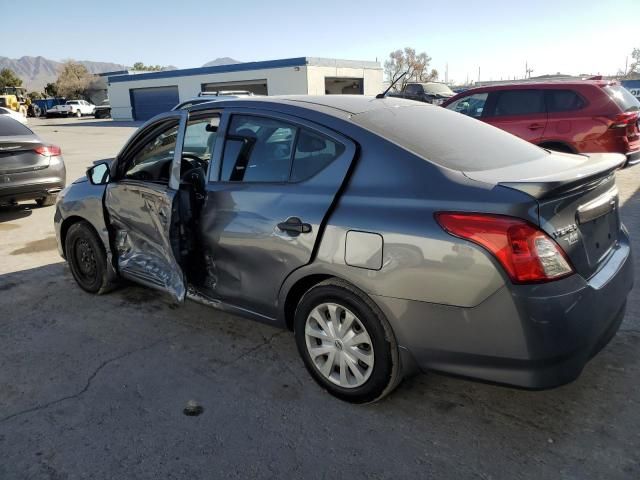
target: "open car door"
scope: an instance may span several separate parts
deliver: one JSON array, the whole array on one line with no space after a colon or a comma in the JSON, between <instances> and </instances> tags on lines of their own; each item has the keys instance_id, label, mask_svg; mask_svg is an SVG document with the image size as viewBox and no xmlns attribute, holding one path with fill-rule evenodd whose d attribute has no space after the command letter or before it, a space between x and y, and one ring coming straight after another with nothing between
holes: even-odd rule
<instances>
[{"instance_id":1,"label":"open car door","mask_svg":"<svg viewBox=\"0 0 640 480\"><path fill-rule=\"evenodd\" d=\"M114 162L111 179L106 188L104 202L117 270L124 277L147 286L169 293L175 301L181 302L185 299L186 283L180 263L179 210L177 205L182 148L188 112L179 111L165 114L140 129L128 143Z\"/></svg>"}]
</instances>

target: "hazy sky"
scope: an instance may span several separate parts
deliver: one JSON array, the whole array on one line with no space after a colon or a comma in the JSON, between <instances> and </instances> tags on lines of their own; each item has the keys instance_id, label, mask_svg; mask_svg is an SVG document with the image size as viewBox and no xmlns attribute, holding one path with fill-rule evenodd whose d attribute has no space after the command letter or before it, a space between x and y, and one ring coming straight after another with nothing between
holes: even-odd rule
<instances>
[{"instance_id":1,"label":"hazy sky","mask_svg":"<svg viewBox=\"0 0 640 480\"><path fill-rule=\"evenodd\" d=\"M524 76L525 60L534 69L533 76L549 73L613 73L622 68L633 47L640 47L640 0L562 0L402 1L319 1L249 0L224 2L189 0L109 0L97 2L87 0L29 1L19 2L20 18L29 20L43 28L38 32L21 21L4 22L0 34L0 55L16 58L25 55L40 55L57 60L71 58L82 60L108 61L129 65L139 60L149 64L175 65L180 68L195 67L218 57L229 56L241 61L266 60L302 56L383 61L391 50L408 46L427 52L433 58L432 64L444 77L445 64L449 64L449 78L461 82L477 78L480 66L482 80Z\"/></svg>"}]
</instances>

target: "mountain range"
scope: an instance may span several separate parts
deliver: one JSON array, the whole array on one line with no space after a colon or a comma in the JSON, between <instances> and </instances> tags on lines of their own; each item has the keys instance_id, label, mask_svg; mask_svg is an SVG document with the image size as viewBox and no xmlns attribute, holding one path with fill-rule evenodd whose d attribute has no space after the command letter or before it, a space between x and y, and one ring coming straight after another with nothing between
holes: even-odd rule
<instances>
[{"instance_id":1,"label":"mountain range","mask_svg":"<svg viewBox=\"0 0 640 480\"><path fill-rule=\"evenodd\" d=\"M0 69L8 68L14 71L18 77L23 80L23 85L30 91L42 91L47 83L56 81L62 62L52 60L39 56L34 57L30 56L24 56L18 59L14 59L0 56ZM124 65L108 62L80 61L78 63L83 64L89 72L94 74L126 69Z\"/></svg>"},{"instance_id":2,"label":"mountain range","mask_svg":"<svg viewBox=\"0 0 640 480\"><path fill-rule=\"evenodd\" d=\"M228 57L219 57L212 61L205 63L202 67L218 66L234 64L241 63L241 62L232 58Z\"/></svg>"},{"instance_id":3,"label":"mountain range","mask_svg":"<svg viewBox=\"0 0 640 480\"><path fill-rule=\"evenodd\" d=\"M26 56L16 59L0 56L0 69L8 68L14 71L18 77L22 79L23 85L29 91L43 91L47 83L56 82L62 62L51 60L41 56ZM90 73L95 74L121 70L125 70L130 67L124 65L110 62L82 61L77 61L85 66ZM204 64L203 67L209 66L226 65L232 64L240 62L229 57L221 57Z\"/></svg>"}]
</instances>

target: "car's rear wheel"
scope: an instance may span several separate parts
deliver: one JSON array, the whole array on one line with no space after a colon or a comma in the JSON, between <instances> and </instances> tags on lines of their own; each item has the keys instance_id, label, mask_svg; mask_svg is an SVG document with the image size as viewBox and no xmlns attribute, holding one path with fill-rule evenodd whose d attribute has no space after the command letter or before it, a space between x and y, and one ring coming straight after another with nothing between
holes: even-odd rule
<instances>
[{"instance_id":1,"label":"car's rear wheel","mask_svg":"<svg viewBox=\"0 0 640 480\"><path fill-rule=\"evenodd\" d=\"M102 244L94 229L83 220L70 226L65 239L65 255L74 278L80 287L86 291L92 293L102 293L107 290L109 283L107 277L107 272L106 255Z\"/></svg>"},{"instance_id":2,"label":"car's rear wheel","mask_svg":"<svg viewBox=\"0 0 640 480\"><path fill-rule=\"evenodd\" d=\"M398 348L392 330L383 314L367 295L344 281L333 279L321 283L310 289L301 299L296 310L294 328L297 346L307 369L314 379L331 394L343 400L355 403L371 402L382 398L396 387L401 378Z\"/></svg>"},{"instance_id":3,"label":"car's rear wheel","mask_svg":"<svg viewBox=\"0 0 640 480\"><path fill-rule=\"evenodd\" d=\"M36 199L36 204L37 202L38 207L45 207L54 205L56 200L57 195L46 195L48 196Z\"/></svg>"}]
</instances>

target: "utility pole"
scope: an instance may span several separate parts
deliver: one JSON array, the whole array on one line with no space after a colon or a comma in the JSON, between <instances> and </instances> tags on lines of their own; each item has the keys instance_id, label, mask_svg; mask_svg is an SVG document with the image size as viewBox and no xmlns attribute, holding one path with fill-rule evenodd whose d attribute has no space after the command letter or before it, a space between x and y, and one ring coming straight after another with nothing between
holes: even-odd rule
<instances>
[{"instance_id":1,"label":"utility pole","mask_svg":"<svg viewBox=\"0 0 640 480\"><path fill-rule=\"evenodd\" d=\"M446 63L445 74L445 84L447 84L449 83L448 72L448 62Z\"/></svg>"},{"instance_id":2,"label":"utility pole","mask_svg":"<svg viewBox=\"0 0 640 480\"><path fill-rule=\"evenodd\" d=\"M531 74L534 70L528 66L528 61L526 61L525 64L525 79L530 78L531 78Z\"/></svg>"},{"instance_id":3,"label":"utility pole","mask_svg":"<svg viewBox=\"0 0 640 480\"><path fill-rule=\"evenodd\" d=\"M481 72L480 65L478 68L478 82L480 82L480 78Z\"/></svg>"}]
</instances>

